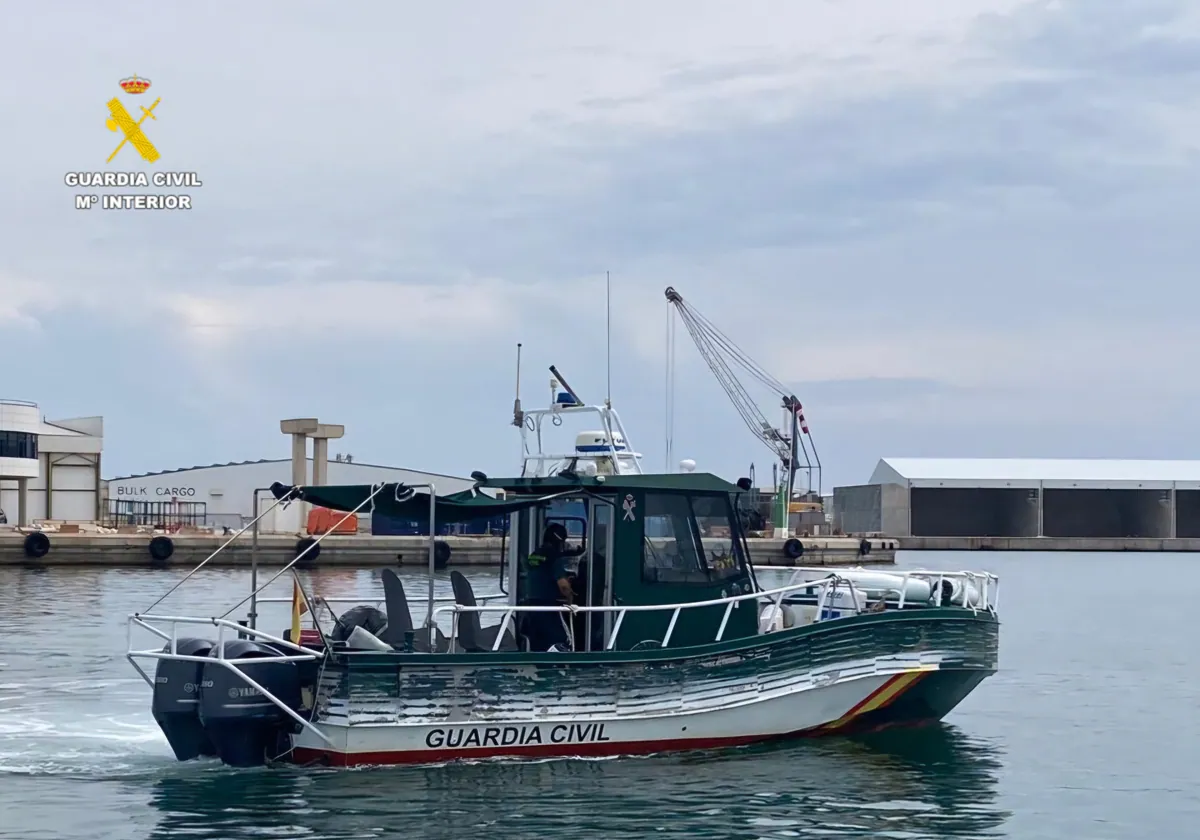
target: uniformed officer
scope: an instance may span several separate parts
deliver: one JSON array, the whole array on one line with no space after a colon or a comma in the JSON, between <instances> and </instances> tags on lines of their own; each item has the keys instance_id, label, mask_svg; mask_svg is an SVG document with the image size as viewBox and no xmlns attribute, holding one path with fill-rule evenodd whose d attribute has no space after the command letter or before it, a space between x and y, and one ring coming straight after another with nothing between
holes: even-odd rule
<instances>
[{"instance_id":1,"label":"uniformed officer","mask_svg":"<svg viewBox=\"0 0 1200 840\"><path fill-rule=\"evenodd\" d=\"M558 522L546 526L539 548L528 556L526 563L526 604L536 606L559 606L573 602L572 576L569 559L580 555L587 549L584 541L575 549L567 548L567 529ZM523 622L524 632L533 651L546 651L554 644L563 645L567 642L567 633L561 612L527 612Z\"/></svg>"}]
</instances>

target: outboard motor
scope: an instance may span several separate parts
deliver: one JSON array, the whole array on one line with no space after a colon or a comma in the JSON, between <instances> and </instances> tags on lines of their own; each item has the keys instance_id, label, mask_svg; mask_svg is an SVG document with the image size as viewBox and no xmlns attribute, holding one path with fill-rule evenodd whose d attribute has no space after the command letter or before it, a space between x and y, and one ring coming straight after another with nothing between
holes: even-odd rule
<instances>
[{"instance_id":1,"label":"outboard motor","mask_svg":"<svg viewBox=\"0 0 1200 840\"><path fill-rule=\"evenodd\" d=\"M280 736L290 731L295 724L292 718L228 667L214 662L203 664L203 677L199 708L200 719L218 755L224 763L237 767L259 766L279 751ZM280 651L266 644L247 640L236 640L224 642L224 659L265 659L261 663L251 662L234 666L294 711L301 707L301 675L294 662L266 659L281 656ZM210 658L218 658L218 648L209 653Z\"/></svg>"},{"instance_id":2,"label":"outboard motor","mask_svg":"<svg viewBox=\"0 0 1200 840\"><path fill-rule=\"evenodd\" d=\"M152 713L178 760L185 761L204 756L215 756L216 752L198 716L204 662L159 659L156 666L152 705ZM176 654L207 658L214 644L206 639L186 638L176 640ZM169 644L162 652L170 652Z\"/></svg>"}]
</instances>

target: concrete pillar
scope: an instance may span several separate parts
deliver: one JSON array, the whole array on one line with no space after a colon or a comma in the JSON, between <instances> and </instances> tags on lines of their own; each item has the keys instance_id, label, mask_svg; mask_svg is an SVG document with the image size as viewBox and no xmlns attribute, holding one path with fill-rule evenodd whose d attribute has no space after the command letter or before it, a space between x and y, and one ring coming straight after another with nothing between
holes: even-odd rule
<instances>
[{"instance_id":1,"label":"concrete pillar","mask_svg":"<svg viewBox=\"0 0 1200 840\"><path fill-rule=\"evenodd\" d=\"M317 418L300 418L280 421L281 433L291 436L292 442L291 464L292 468L292 485L297 486L308 485L307 452L307 437L318 425ZM296 525L298 531L303 532L306 526L309 505L303 502L293 502L289 508L289 517Z\"/></svg>"},{"instance_id":2,"label":"concrete pillar","mask_svg":"<svg viewBox=\"0 0 1200 840\"><path fill-rule=\"evenodd\" d=\"M314 441L312 486L327 484L328 440L340 438L344 435L344 427L339 425L322 424L315 418L300 418L280 421L281 432L292 436L292 485L309 485L307 463L307 439L311 437ZM299 519L299 529L303 532L307 522L309 504L300 502L295 505Z\"/></svg>"},{"instance_id":3,"label":"concrete pillar","mask_svg":"<svg viewBox=\"0 0 1200 840\"><path fill-rule=\"evenodd\" d=\"M45 500L45 519L54 519L53 508L54 485L53 478L54 474L53 469L53 462L48 454L45 461L45 480L44 484L45 490L44 496Z\"/></svg>"},{"instance_id":4,"label":"concrete pillar","mask_svg":"<svg viewBox=\"0 0 1200 840\"><path fill-rule=\"evenodd\" d=\"M912 527L912 488L910 480L906 480L906 527L904 536L913 536Z\"/></svg>"},{"instance_id":5,"label":"concrete pillar","mask_svg":"<svg viewBox=\"0 0 1200 840\"><path fill-rule=\"evenodd\" d=\"M101 453L97 453L95 460L94 489L95 489L95 521L100 522L104 517L107 505L102 498L103 485L101 475Z\"/></svg>"},{"instance_id":6,"label":"concrete pillar","mask_svg":"<svg viewBox=\"0 0 1200 840\"><path fill-rule=\"evenodd\" d=\"M1170 490L1169 505L1169 537L1173 539L1177 537L1177 518L1176 489L1174 484Z\"/></svg>"},{"instance_id":7,"label":"concrete pillar","mask_svg":"<svg viewBox=\"0 0 1200 840\"><path fill-rule=\"evenodd\" d=\"M17 526L21 527L26 527L30 524L28 518L28 478L17 478L18 490Z\"/></svg>"},{"instance_id":8,"label":"concrete pillar","mask_svg":"<svg viewBox=\"0 0 1200 840\"><path fill-rule=\"evenodd\" d=\"M1044 487L1039 481L1039 486L1037 490L1037 531L1036 535L1040 537L1044 536Z\"/></svg>"},{"instance_id":9,"label":"concrete pillar","mask_svg":"<svg viewBox=\"0 0 1200 840\"><path fill-rule=\"evenodd\" d=\"M307 437L304 433L292 434L291 472L293 485L307 485Z\"/></svg>"},{"instance_id":10,"label":"concrete pillar","mask_svg":"<svg viewBox=\"0 0 1200 840\"><path fill-rule=\"evenodd\" d=\"M313 485L322 486L327 484L328 460L328 438L313 437Z\"/></svg>"},{"instance_id":11,"label":"concrete pillar","mask_svg":"<svg viewBox=\"0 0 1200 840\"><path fill-rule=\"evenodd\" d=\"M314 475L313 484L320 486L328 483L328 440L333 439L340 439L344 434L344 426L333 424L319 423L310 434L313 439L314 445L313 465Z\"/></svg>"}]
</instances>

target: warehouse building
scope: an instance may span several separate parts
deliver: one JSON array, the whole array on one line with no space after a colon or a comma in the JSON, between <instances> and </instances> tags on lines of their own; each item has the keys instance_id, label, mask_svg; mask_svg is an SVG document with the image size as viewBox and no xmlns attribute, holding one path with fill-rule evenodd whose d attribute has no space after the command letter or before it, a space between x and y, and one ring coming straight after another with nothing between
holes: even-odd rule
<instances>
[{"instance_id":1,"label":"warehouse building","mask_svg":"<svg viewBox=\"0 0 1200 840\"><path fill-rule=\"evenodd\" d=\"M944 537L1008 537L1147 538L1200 537L1200 461L1115 460L883 458L866 485L834 488L834 526L853 534L879 533L891 536Z\"/></svg>"},{"instance_id":2,"label":"warehouse building","mask_svg":"<svg viewBox=\"0 0 1200 840\"><path fill-rule=\"evenodd\" d=\"M46 420L35 402L0 399L0 510L9 525L28 525L47 520L59 522L88 522L96 520L100 513L101 481L101 455L103 447L103 417L88 417L59 420Z\"/></svg>"},{"instance_id":3,"label":"warehouse building","mask_svg":"<svg viewBox=\"0 0 1200 840\"><path fill-rule=\"evenodd\" d=\"M178 523L239 528L252 518L257 494L261 513L275 501L267 489L275 482L291 484L294 472L291 459L274 459L199 466L113 478L105 482L107 520L112 521L167 521ZM399 468L361 463L339 458L327 462L322 482L330 485L392 483L423 485L433 483L438 495L455 493L475 486L471 479ZM291 505L286 509L276 508L265 515L259 526L266 532L293 532L302 529L303 505ZM306 471L309 482L314 474L314 460L308 457Z\"/></svg>"}]
</instances>

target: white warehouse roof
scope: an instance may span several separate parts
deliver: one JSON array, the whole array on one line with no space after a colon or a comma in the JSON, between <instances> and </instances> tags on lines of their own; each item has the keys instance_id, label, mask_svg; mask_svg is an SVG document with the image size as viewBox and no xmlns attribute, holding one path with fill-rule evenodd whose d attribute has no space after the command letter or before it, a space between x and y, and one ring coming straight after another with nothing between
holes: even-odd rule
<instances>
[{"instance_id":1,"label":"white warehouse roof","mask_svg":"<svg viewBox=\"0 0 1200 840\"><path fill-rule=\"evenodd\" d=\"M898 484L910 487L982 488L1123 489L1200 489L1200 460L1027 459L983 458L882 458L870 478L870 484Z\"/></svg>"},{"instance_id":2,"label":"white warehouse roof","mask_svg":"<svg viewBox=\"0 0 1200 840\"><path fill-rule=\"evenodd\" d=\"M105 482L109 499L139 502L204 502L206 514L251 514L256 491L268 487L274 482L291 483L291 459L271 459L199 466L113 478ZM398 482L408 484L435 483L437 494L445 495L473 487L475 482L471 479L364 463L329 460L328 465L327 484L364 484L380 482ZM313 462L310 457L306 469L311 480Z\"/></svg>"},{"instance_id":3,"label":"white warehouse roof","mask_svg":"<svg viewBox=\"0 0 1200 840\"><path fill-rule=\"evenodd\" d=\"M334 472L341 473L347 480L371 481L370 474L380 472L393 481L403 481L396 475L405 474L421 480L449 479L448 484L474 486L474 480L443 474L360 462L329 460L327 464L329 473L329 483L333 485ZM263 465L271 465L267 469L277 470L278 465L286 465L281 481L290 481L291 459L258 459L260 460L207 464L115 477L106 481L119 482L211 470L247 469L256 471ZM311 456L306 459L310 478L313 460ZM445 492L457 492L458 486ZM443 492L439 486L439 496Z\"/></svg>"}]
</instances>

